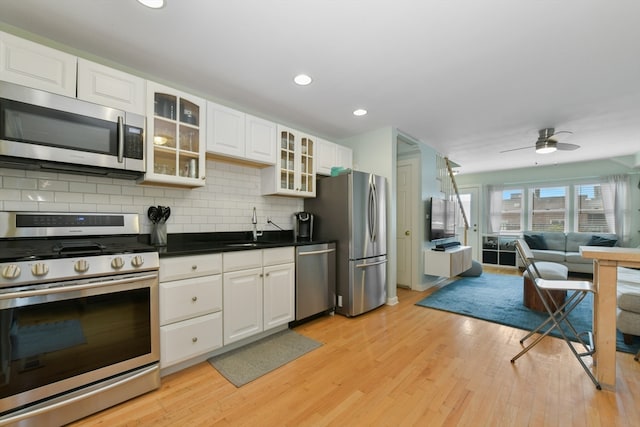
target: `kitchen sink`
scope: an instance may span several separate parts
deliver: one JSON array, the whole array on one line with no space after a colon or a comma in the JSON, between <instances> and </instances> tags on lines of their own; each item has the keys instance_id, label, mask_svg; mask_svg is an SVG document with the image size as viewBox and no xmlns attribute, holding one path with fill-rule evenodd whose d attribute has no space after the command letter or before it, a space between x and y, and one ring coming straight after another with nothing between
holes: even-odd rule
<instances>
[{"instance_id":1,"label":"kitchen sink","mask_svg":"<svg viewBox=\"0 0 640 427\"><path fill-rule=\"evenodd\" d=\"M228 244L225 246L234 247L256 247L261 245L261 243L254 242L250 242L248 243L236 243Z\"/></svg>"}]
</instances>

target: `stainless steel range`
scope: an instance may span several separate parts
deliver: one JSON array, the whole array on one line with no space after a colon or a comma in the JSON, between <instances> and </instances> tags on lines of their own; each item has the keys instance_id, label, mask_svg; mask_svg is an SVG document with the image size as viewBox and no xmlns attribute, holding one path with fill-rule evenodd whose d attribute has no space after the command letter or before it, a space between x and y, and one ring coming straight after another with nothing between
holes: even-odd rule
<instances>
[{"instance_id":1,"label":"stainless steel range","mask_svg":"<svg viewBox=\"0 0 640 427\"><path fill-rule=\"evenodd\" d=\"M159 387L158 253L153 247L140 241L138 214L122 214L16 212L0 212L0 425L36 426L65 424Z\"/></svg>"}]
</instances>

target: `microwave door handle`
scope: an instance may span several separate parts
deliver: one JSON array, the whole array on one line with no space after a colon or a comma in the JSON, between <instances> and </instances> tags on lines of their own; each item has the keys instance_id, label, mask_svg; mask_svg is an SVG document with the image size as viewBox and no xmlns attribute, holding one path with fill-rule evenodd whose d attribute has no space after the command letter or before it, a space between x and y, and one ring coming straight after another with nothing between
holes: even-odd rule
<instances>
[{"instance_id":1,"label":"microwave door handle","mask_svg":"<svg viewBox=\"0 0 640 427\"><path fill-rule=\"evenodd\" d=\"M117 155L118 163L123 163L124 155L124 125L122 116L118 116L117 125Z\"/></svg>"}]
</instances>

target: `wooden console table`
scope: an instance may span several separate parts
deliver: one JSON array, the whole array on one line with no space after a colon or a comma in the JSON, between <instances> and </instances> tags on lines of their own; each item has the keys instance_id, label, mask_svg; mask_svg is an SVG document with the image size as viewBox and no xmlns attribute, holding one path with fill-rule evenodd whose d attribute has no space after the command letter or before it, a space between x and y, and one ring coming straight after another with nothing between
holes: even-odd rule
<instances>
[{"instance_id":1,"label":"wooden console table","mask_svg":"<svg viewBox=\"0 0 640 427\"><path fill-rule=\"evenodd\" d=\"M594 259L594 269L593 282L596 289L593 311L593 329L594 343L596 351L593 356L593 371L596 378L600 383L602 387L611 390L615 390L616 376L616 336L617 282L617 267L627 267L640 268L640 249L635 248L582 246L579 251L584 258Z\"/></svg>"}]
</instances>

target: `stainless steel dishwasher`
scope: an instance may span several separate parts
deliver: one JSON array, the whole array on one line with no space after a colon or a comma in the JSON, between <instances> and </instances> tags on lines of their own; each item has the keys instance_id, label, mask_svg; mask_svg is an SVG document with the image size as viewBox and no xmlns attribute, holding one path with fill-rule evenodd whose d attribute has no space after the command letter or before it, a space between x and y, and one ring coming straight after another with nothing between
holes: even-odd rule
<instances>
[{"instance_id":1,"label":"stainless steel dishwasher","mask_svg":"<svg viewBox=\"0 0 640 427\"><path fill-rule=\"evenodd\" d=\"M295 320L299 321L321 313L333 312L335 308L335 243L324 243L300 246L296 247L296 307Z\"/></svg>"}]
</instances>

